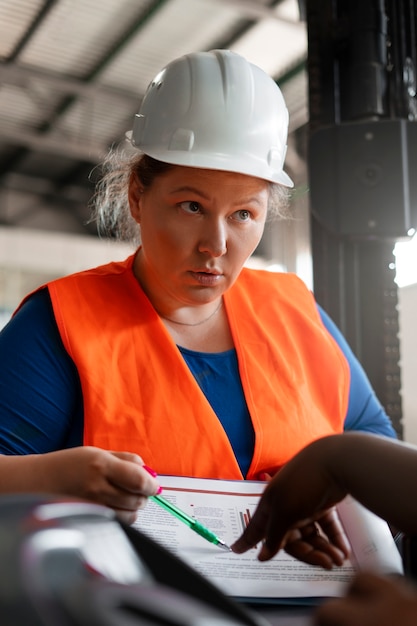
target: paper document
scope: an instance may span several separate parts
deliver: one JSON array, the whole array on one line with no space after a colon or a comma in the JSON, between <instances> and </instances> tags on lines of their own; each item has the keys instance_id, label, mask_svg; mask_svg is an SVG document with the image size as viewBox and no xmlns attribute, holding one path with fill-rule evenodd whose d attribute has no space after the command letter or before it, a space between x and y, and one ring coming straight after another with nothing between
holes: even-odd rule
<instances>
[{"instance_id":1,"label":"paper document","mask_svg":"<svg viewBox=\"0 0 417 626\"><path fill-rule=\"evenodd\" d=\"M353 547L357 538L357 551L353 550L355 562L346 561L343 566L334 568L330 571L300 562L282 551L270 561L261 563L256 559L260 546L242 555L222 551L199 536L151 500L139 514L134 526L168 548L215 584L227 595L245 601L281 601L298 599L296 603L320 598L340 596L358 567L356 559L360 560L362 551L368 559L367 566L379 571L378 555L381 550L386 557L384 567L391 572L402 572L401 559L389 529L386 523L350 500L345 507L350 515L350 528L346 530ZM255 509L266 483L247 481L230 481L163 476L158 477L163 490L163 496L210 529L229 546L241 535ZM355 535L358 519L367 521L358 528L359 540ZM372 532L374 526L378 529L374 538Z\"/></svg>"}]
</instances>

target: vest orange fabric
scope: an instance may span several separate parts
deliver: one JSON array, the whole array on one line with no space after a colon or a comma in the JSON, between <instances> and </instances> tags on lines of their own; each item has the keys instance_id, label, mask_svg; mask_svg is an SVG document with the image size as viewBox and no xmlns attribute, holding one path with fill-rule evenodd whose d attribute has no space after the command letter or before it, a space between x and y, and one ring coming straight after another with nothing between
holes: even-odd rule
<instances>
[{"instance_id":1,"label":"vest orange fabric","mask_svg":"<svg viewBox=\"0 0 417 626\"><path fill-rule=\"evenodd\" d=\"M81 381L84 404L84 443L112 450L136 452L160 474L233 479L243 478L231 446L222 426L188 368L177 347L133 275L133 255L123 262L113 263L59 279L48 284L58 328L67 351L77 366ZM349 386L349 367L343 354L321 322L312 294L296 275L244 269L235 284L223 297L236 349L242 383L255 433L254 454L247 478L256 479L261 471L274 472L309 442L324 435L341 432L347 410Z\"/></svg>"}]
</instances>

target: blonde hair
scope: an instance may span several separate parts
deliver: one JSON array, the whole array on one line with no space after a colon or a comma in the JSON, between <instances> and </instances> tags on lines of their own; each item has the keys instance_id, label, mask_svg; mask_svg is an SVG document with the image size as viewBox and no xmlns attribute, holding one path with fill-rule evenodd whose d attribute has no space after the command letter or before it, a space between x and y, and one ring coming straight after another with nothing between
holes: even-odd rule
<instances>
[{"instance_id":1,"label":"blonde hair","mask_svg":"<svg viewBox=\"0 0 417 626\"><path fill-rule=\"evenodd\" d=\"M96 185L96 189L91 201L91 215L90 222L96 221L99 235L135 244L140 244L140 227L131 216L128 198L129 183L132 175L136 174L144 187L150 186L158 175L176 166L156 160L138 151L131 153L119 148L111 148L99 169L101 175ZM281 218L290 218L288 209L290 193L287 187L273 183L269 183L270 189L268 209L268 219Z\"/></svg>"}]
</instances>

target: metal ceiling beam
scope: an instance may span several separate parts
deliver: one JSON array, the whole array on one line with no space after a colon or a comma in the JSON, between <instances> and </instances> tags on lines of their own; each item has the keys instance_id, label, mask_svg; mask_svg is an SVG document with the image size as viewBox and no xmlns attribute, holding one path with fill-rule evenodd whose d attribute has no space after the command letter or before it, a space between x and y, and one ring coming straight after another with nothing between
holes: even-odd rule
<instances>
[{"instance_id":1,"label":"metal ceiling beam","mask_svg":"<svg viewBox=\"0 0 417 626\"><path fill-rule=\"evenodd\" d=\"M31 68L15 64L0 64L0 83L12 85L26 89L34 82L38 81L47 85L52 88L67 94L75 95L84 98L94 98L98 96L111 100L122 101L133 106L136 106L141 96L131 91L113 88L97 83L88 83L74 78L66 77L56 73L31 67Z\"/></svg>"},{"instance_id":2,"label":"metal ceiling beam","mask_svg":"<svg viewBox=\"0 0 417 626\"><path fill-rule=\"evenodd\" d=\"M62 140L26 130L24 133L7 129L2 126L0 129L0 141L6 143L23 147L38 151L67 157L88 162L95 163L101 162L107 153L108 147L104 145L74 142L70 142L66 139Z\"/></svg>"},{"instance_id":3,"label":"metal ceiling beam","mask_svg":"<svg viewBox=\"0 0 417 626\"><path fill-rule=\"evenodd\" d=\"M11 131L9 141L20 147L11 158L12 163L17 164L25 155L25 148L33 148L48 152L70 156L86 161L95 162L103 158L102 146L74 144L61 143L57 140L47 137L47 133L53 128L55 123L71 106L76 100L78 94L69 93L64 95L55 108L38 128L38 133L29 133L19 138ZM88 75L83 77L85 84L89 84L94 88L98 75L127 44L152 16L156 12L169 0L154 0L145 12L141 12L137 20L133 21L119 39L104 55L100 61ZM135 96L135 107L137 106L138 96ZM3 131L3 137L7 132ZM45 135L45 140L41 135Z\"/></svg>"},{"instance_id":4,"label":"metal ceiling beam","mask_svg":"<svg viewBox=\"0 0 417 626\"><path fill-rule=\"evenodd\" d=\"M7 62L12 62L17 58L36 32L41 24L53 8L57 4L58 0L45 0L43 5L35 16L31 23L28 27L23 34L22 38L18 41L12 53L8 56Z\"/></svg>"},{"instance_id":5,"label":"metal ceiling beam","mask_svg":"<svg viewBox=\"0 0 417 626\"><path fill-rule=\"evenodd\" d=\"M17 173L10 173L4 179L0 188L0 192L4 190L9 190L21 193L28 193L36 196L38 195L43 197L50 196L58 197L64 204L70 202L78 203L80 202L85 203L90 199L92 186L82 185L77 183L64 185L66 192L64 197L62 197L62 188L57 190L57 185L48 178Z\"/></svg>"}]
</instances>

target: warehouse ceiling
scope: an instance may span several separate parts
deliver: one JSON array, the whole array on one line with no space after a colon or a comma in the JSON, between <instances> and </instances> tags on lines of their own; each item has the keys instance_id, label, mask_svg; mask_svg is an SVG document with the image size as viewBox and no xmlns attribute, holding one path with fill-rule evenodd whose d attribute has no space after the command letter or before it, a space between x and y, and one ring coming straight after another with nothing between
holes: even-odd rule
<instances>
[{"instance_id":1,"label":"warehouse ceiling","mask_svg":"<svg viewBox=\"0 0 417 626\"><path fill-rule=\"evenodd\" d=\"M93 189L91 172L102 159L110 146L120 143L129 129L147 85L160 69L175 57L194 51L226 48L236 51L261 67L277 80L283 90L290 113L290 132L305 124L307 117L307 94L305 64L307 53L306 25L300 16L301 3L296 0L273 2L266 0L0 0L0 225L96 235L96 226L88 223L89 212L88 205ZM291 171L291 152L287 160Z\"/></svg>"}]
</instances>

